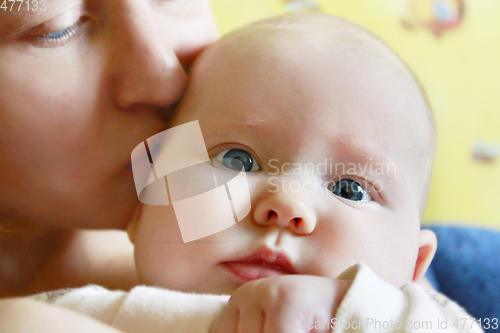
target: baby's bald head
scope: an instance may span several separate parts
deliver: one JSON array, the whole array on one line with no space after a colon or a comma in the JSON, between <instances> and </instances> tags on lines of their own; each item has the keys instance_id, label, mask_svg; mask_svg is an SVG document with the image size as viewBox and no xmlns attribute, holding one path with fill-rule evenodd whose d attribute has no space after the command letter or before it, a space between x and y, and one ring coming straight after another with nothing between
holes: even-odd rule
<instances>
[{"instance_id":1,"label":"baby's bald head","mask_svg":"<svg viewBox=\"0 0 500 333\"><path fill-rule=\"evenodd\" d=\"M329 116L333 121L345 118L353 130L359 131L359 135L373 136L372 142L378 140L381 147L380 153L385 154L384 161L389 162L394 155L406 156L410 163L400 165L398 171L407 173L419 181L415 189L419 194L419 215L422 216L427 200L434 158L436 139L434 120L431 109L420 86L412 73L401 59L382 41L364 29L346 20L328 15L316 13L300 13L271 18L242 28L225 36L202 55L193 68L192 74L194 78L188 93L210 85L220 84L221 91L229 92L237 81L252 96L261 87L263 82L273 80L277 82L274 86L279 94L277 98L293 99L295 105L300 104L299 99L312 106L318 101L327 102L322 105L321 115L318 110L307 109L305 117L322 119ZM376 120L366 126L358 125L356 120L363 118ZM291 116L290 110L281 110L284 117ZM229 103L228 94L219 96ZM399 145L393 146L394 141L398 141ZM277 112L276 106L271 112Z\"/></svg>"}]
</instances>

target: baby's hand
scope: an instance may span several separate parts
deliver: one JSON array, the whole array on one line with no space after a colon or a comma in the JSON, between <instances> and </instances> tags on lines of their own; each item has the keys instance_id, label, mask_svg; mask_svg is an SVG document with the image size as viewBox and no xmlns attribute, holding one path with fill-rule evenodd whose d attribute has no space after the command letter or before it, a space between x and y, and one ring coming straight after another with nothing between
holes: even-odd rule
<instances>
[{"instance_id":1,"label":"baby's hand","mask_svg":"<svg viewBox=\"0 0 500 333\"><path fill-rule=\"evenodd\" d=\"M322 330L310 330L311 326L318 321L322 323L330 322L338 306L350 285L351 281L330 279L322 277L303 275L288 275L286 276L276 277L254 280L243 285L236 290L231 297L226 308L216 320L212 326L210 333L279 333L330 332L329 327Z\"/></svg>"}]
</instances>

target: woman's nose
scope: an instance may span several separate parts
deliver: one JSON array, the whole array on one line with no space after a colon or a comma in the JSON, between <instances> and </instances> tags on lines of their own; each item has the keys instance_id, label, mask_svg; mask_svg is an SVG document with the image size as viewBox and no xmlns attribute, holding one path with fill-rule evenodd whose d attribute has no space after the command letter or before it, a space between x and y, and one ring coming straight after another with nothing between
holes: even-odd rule
<instances>
[{"instance_id":1,"label":"woman's nose","mask_svg":"<svg viewBox=\"0 0 500 333\"><path fill-rule=\"evenodd\" d=\"M264 199L256 204L253 215L255 223L260 226L277 226L281 228L289 228L294 234L305 235L312 233L316 225L316 217L312 210L312 208L304 198L301 193L295 193L279 191L275 193L271 193Z\"/></svg>"},{"instance_id":2,"label":"woman's nose","mask_svg":"<svg viewBox=\"0 0 500 333\"><path fill-rule=\"evenodd\" d=\"M180 97L184 91L187 83L187 76L178 58L186 59L182 38L189 38L189 32L179 31L175 18L168 17L156 14L149 1L124 1L119 13L114 13L119 17L114 20L115 51L110 60L112 64L114 81L114 95L115 103L121 108L128 108L137 104L144 104L160 106L168 106L174 104ZM212 40L207 39L206 43ZM204 43L200 39L200 44Z\"/></svg>"}]
</instances>

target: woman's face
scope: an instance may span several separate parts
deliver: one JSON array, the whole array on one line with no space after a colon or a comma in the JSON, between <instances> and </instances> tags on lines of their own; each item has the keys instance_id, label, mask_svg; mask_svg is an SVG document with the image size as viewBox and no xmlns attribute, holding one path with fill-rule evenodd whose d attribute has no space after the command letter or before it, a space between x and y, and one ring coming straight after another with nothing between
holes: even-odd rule
<instances>
[{"instance_id":1,"label":"woman's face","mask_svg":"<svg viewBox=\"0 0 500 333\"><path fill-rule=\"evenodd\" d=\"M184 70L204 47L218 37L208 0L171 0L153 1L131 0L29 0L20 5L7 2L8 6L0 10L0 212L15 210L20 218L57 226L101 228L123 228L130 219L137 202L130 164L131 152L136 145L152 135L165 129L173 106L184 90L187 78Z\"/></svg>"}]
</instances>

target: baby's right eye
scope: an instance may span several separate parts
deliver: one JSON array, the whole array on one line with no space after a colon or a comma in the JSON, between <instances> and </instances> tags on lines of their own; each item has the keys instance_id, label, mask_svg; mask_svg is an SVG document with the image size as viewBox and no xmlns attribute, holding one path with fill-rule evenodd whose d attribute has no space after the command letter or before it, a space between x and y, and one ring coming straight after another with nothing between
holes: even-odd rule
<instances>
[{"instance_id":1,"label":"baby's right eye","mask_svg":"<svg viewBox=\"0 0 500 333\"><path fill-rule=\"evenodd\" d=\"M257 171L261 169L253 156L249 153L244 150L240 149L228 149L230 150L225 150L219 153L215 158L226 167L232 170L239 171L241 170L241 166L242 164L246 172Z\"/></svg>"}]
</instances>

